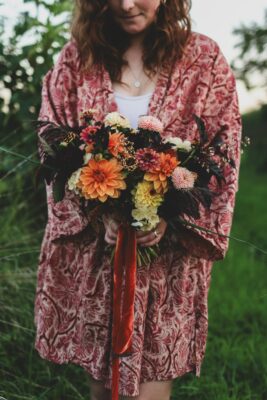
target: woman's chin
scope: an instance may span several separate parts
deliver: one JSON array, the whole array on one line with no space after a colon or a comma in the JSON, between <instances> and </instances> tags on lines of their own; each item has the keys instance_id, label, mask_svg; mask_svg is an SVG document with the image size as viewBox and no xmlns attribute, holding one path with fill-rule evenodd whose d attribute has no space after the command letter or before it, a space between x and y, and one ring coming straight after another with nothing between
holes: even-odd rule
<instances>
[{"instance_id":1,"label":"woman's chin","mask_svg":"<svg viewBox=\"0 0 267 400\"><path fill-rule=\"evenodd\" d=\"M129 26L124 26L122 25L121 27L123 30L129 34L134 35L140 35L144 34L144 33L146 29L146 27Z\"/></svg>"},{"instance_id":2,"label":"woman's chin","mask_svg":"<svg viewBox=\"0 0 267 400\"><path fill-rule=\"evenodd\" d=\"M122 29L126 32L130 34L140 34L144 33L147 28L148 27L144 24L140 23L136 23L124 21L120 21L119 24Z\"/></svg>"}]
</instances>

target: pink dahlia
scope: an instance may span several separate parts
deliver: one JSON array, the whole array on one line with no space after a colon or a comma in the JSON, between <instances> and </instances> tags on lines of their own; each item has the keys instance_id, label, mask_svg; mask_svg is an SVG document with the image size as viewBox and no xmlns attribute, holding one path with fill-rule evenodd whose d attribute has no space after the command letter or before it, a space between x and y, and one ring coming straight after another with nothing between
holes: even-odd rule
<instances>
[{"instance_id":1,"label":"pink dahlia","mask_svg":"<svg viewBox=\"0 0 267 400\"><path fill-rule=\"evenodd\" d=\"M197 174L188 170L187 168L177 166L174 170L171 177L173 184L176 189L191 189L194 185L194 183L197 177Z\"/></svg>"},{"instance_id":2,"label":"pink dahlia","mask_svg":"<svg viewBox=\"0 0 267 400\"><path fill-rule=\"evenodd\" d=\"M144 171L150 171L160 167L160 154L158 153L154 150L150 148L143 148L145 149L141 149L137 150L136 155L137 164L140 169Z\"/></svg>"},{"instance_id":3,"label":"pink dahlia","mask_svg":"<svg viewBox=\"0 0 267 400\"><path fill-rule=\"evenodd\" d=\"M161 121L157 118L152 116L141 116L143 117L139 117L138 124L138 128L151 131L155 131L159 133L162 133L163 131L163 125Z\"/></svg>"},{"instance_id":4,"label":"pink dahlia","mask_svg":"<svg viewBox=\"0 0 267 400\"><path fill-rule=\"evenodd\" d=\"M80 134L80 138L86 143L89 144L93 143L95 134L98 129L98 127L94 126L88 126L82 130Z\"/></svg>"}]
</instances>

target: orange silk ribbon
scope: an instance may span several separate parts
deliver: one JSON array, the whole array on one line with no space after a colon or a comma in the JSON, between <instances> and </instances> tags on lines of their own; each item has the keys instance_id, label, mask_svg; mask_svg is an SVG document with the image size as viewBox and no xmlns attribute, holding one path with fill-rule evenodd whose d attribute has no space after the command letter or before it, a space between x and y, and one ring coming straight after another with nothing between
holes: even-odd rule
<instances>
[{"instance_id":1,"label":"orange silk ribbon","mask_svg":"<svg viewBox=\"0 0 267 400\"><path fill-rule=\"evenodd\" d=\"M114 260L113 285L113 315L112 338L112 350L113 354L112 361L112 400L118 400L119 396L119 357L130 355L132 350L132 339L134 323L134 302L136 279L136 230L128 224L122 223L119 228L116 245ZM123 285L123 277L124 279L124 288Z\"/></svg>"}]
</instances>

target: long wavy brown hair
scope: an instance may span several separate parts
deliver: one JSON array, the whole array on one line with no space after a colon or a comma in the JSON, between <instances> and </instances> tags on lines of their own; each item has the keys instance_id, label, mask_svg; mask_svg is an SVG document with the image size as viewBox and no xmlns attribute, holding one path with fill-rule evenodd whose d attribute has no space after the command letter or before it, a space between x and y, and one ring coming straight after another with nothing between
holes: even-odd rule
<instances>
[{"instance_id":1,"label":"long wavy brown hair","mask_svg":"<svg viewBox=\"0 0 267 400\"><path fill-rule=\"evenodd\" d=\"M104 65L109 72L111 79L117 82L121 82L121 71L123 65L127 65L127 61L123 59L123 55L130 44L130 34L126 33L114 20L106 0L76 0L71 29L72 36L76 41L81 63L83 69L88 70L94 65L99 63ZM189 15L191 7L191 0L167 0L165 4L161 4L159 8L156 21L150 25L146 33L143 43L143 58L144 68L148 75L155 73L158 67L166 61L169 63L182 57L187 40L191 32L191 19Z\"/></svg>"}]
</instances>

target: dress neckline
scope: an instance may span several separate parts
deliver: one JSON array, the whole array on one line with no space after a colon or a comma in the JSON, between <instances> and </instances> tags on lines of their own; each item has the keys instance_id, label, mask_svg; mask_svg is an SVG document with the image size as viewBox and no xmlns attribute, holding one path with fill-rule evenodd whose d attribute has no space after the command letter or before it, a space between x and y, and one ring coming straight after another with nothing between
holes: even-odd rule
<instances>
[{"instance_id":1,"label":"dress neckline","mask_svg":"<svg viewBox=\"0 0 267 400\"><path fill-rule=\"evenodd\" d=\"M115 97L130 100L137 100L151 97L153 93L153 91L142 95L127 95L120 93L116 91L114 91L114 93Z\"/></svg>"},{"instance_id":2,"label":"dress neckline","mask_svg":"<svg viewBox=\"0 0 267 400\"><path fill-rule=\"evenodd\" d=\"M150 100L148 106L147 115L152 115L159 118L159 114L163 103L167 94L170 81L172 67L168 62L163 63L158 76L155 87L151 95ZM105 66L101 65L98 71L102 76L102 90L107 91L108 112L118 111L119 109L115 96L115 92L113 88L111 78L109 73Z\"/></svg>"}]
</instances>

